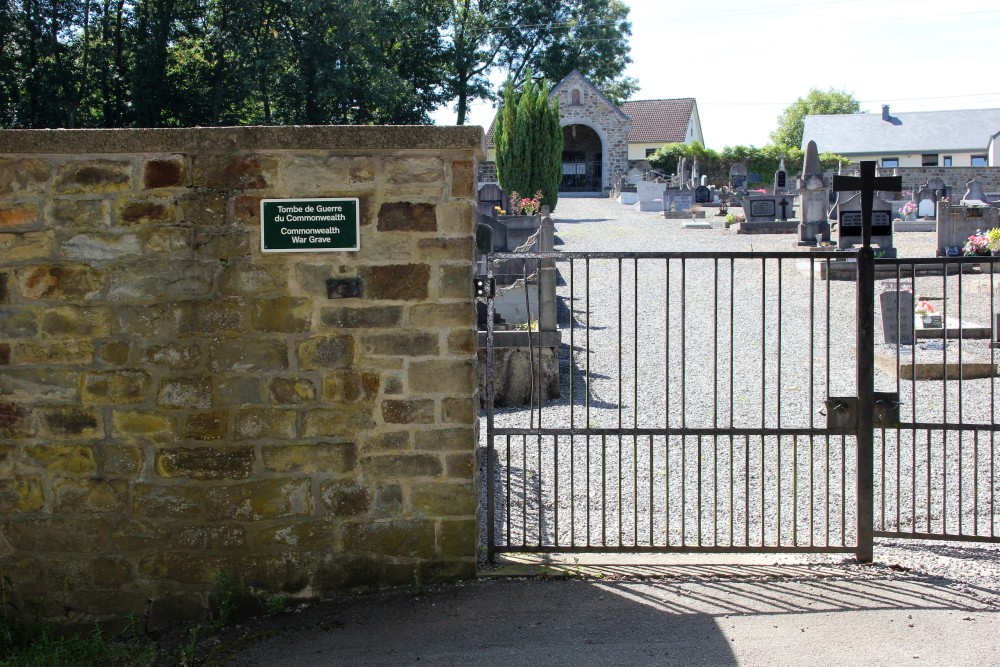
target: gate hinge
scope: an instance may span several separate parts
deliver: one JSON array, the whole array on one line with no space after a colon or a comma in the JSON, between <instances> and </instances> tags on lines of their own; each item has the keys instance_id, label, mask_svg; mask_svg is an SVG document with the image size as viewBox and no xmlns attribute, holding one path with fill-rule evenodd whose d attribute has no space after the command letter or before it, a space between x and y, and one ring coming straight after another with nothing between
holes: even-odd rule
<instances>
[{"instance_id":1,"label":"gate hinge","mask_svg":"<svg viewBox=\"0 0 1000 667\"><path fill-rule=\"evenodd\" d=\"M495 298L495 279L489 278L476 277L474 280L474 293L477 298Z\"/></svg>"}]
</instances>

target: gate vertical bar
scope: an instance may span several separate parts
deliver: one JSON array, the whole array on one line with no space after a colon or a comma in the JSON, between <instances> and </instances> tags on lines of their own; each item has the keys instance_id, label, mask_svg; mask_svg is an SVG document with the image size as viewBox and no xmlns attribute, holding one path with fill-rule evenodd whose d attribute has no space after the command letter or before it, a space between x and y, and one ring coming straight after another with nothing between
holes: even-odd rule
<instances>
[{"instance_id":1,"label":"gate vertical bar","mask_svg":"<svg viewBox=\"0 0 1000 667\"><path fill-rule=\"evenodd\" d=\"M491 286L494 280L493 263L490 255L486 255L486 298L487 302L486 327L487 331L486 368L487 446L486 450L487 486L487 558L489 563L495 563L496 547L495 524L495 499L494 476L495 472L494 429L494 401L495 397L494 376L495 369L494 362L494 328L495 306ZM509 485L505 493L509 493Z\"/></svg>"},{"instance_id":2,"label":"gate vertical bar","mask_svg":"<svg viewBox=\"0 0 1000 667\"><path fill-rule=\"evenodd\" d=\"M864 245L859 251L857 262L857 330L856 334L858 414L856 439L857 447L856 463L857 467L857 544L856 557L859 563L869 563L873 560L874 500L874 292L874 253L870 244L870 217L863 217Z\"/></svg>"}]
</instances>

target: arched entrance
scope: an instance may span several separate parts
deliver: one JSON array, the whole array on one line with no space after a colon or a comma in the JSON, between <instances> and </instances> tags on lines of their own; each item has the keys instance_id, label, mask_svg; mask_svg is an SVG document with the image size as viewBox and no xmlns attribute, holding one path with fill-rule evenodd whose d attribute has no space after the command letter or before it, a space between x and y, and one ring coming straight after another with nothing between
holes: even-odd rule
<instances>
[{"instance_id":1,"label":"arched entrance","mask_svg":"<svg viewBox=\"0 0 1000 667\"><path fill-rule=\"evenodd\" d=\"M590 127L579 123L563 126L564 144L562 159L562 171L563 175L559 192L603 192L603 146L600 136Z\"/></svg>"}]
</instances>

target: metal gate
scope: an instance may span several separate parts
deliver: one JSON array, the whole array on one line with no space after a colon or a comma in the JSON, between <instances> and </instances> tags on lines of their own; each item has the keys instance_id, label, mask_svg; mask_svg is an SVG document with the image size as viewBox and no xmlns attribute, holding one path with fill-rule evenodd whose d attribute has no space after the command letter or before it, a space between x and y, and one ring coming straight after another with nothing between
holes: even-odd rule
<instances>
[{"instance_id":1,"label":"metal gate","mask_svg":"<svg viewBox=\"0 0 1000 667\"><path fill-rule=\"evenodd\" d=\"M857 266L857 280L828 280L837 268L817 253L549 253L491 254L486 265L525 263L532 271L504 295L487 294L485 541L490 558L501 552L787 552L855 552L860 560L870 560L874 535L992 540L998 525L996 511L994 373L976 385L974 410L966 377L941 380L946 403L935 421L925 411L923 379L907 381L905 368L891 379L876 350L875 271L878 266L880 289L923 290L921 274L931 268L906 271L906 265L938 264L960 321L963 273L946 270L967 260L874 260L871 249L836 254ZM495 406L496 386L526 376L533 392L530 407L506 408ZM539 328L538 304L547 302L537 286L555 282L561 342ZM525 321L510 323L519 348L496 347L503 309L518 303ZM559 399L540 399L557 362ZM970 341L958 338L957 354L971 354ZM537 280L546 269L557 274L558 281ZM989 273L988 301L995 302L996 288Z\"/></svg>"}]
</instances>

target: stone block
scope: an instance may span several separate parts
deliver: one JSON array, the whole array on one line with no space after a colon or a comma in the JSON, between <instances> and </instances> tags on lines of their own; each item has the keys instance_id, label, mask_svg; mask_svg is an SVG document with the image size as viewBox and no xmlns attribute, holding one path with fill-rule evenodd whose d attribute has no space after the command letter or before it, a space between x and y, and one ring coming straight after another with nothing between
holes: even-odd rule
<instances>
[{"instance_id":1,"label":"stone block","mask_svg":"<svg viewBox=\"0 0 1000 667\"><path fill-rule=\"evenodd\" d=\"M477 569L477 562L473 556L467 556L464 560L456 559L446 559L442 558L423 561L417 564L420 580L429 585L440 584L475 578Z\"/></svg>"},{"instance_id":2,"label":"stone block","mask_svg":"<svg viewBox=\"0 0 1000 667\"><path fill-rule=\"evenodd\" d=\"M366 451L378 452L396 450L412 450L411 436L409 431L382 431L365 440L364 443Z\"/></svg>"},{"instance_id":3,"label":"stone block","mask_svg":"<svg viewBox=\"0 0 1000 667\"><path fill-rule=\"evenodd\" d=\"M213 372L237 371L243 373L266 371L282 371L288 368L288 349L284 340L279 338L219 338L210 345L208 351L208 368Z\"/></svg>"},{"instance_id":4,"label":"stone block","mask_svg":"<svg viewBox=\"0 0 1000 667\"><path fill-rule=\"evenodd\" d=\"M141 306L119 306L114 309L113 321L116 326L116 332L124 335L144 337L162 334L169 325L166 315L166 309L162 306L154 304L145 304Z\"/></svg>"},{"instance_id":5,"label":"stone block","mask_svg":"<svg viewBox=\"0 0 1000 667\"><path fill-rule=\"evenodd\" d=\"M263 296L269 294L283 294L287 289L287 270L284 266L272 265L261 265L237 263L229 266L223 271L220 283L220 290L223 294L236 296L245 295ZM325 286L323 293L325 295Z\"/></svg>"},{"instance_id":6,"label":"stone block","mask_svg":"<svg viewBox=\"0 0 1000 667\"><path fill-rule=\"evenodd\" d=\"M322 484L320 495L325 509L335 516L340 517L354 516L367 513L369 509L369 500L367 491L364 487L353 482L327 481Z\"/></svg>"},{"instance_id":7,"label":"stone block","mask_svg":"<svg viewBox=\"0 0 1000 667\"><path fill-rule=\"evenodd\" d=\"M209 520L257 521L299 516L308 516L312 511L312 499L309 480L275 479L267 479L228 486L211 488L205 494L206 506Z\"/></svg>"},{"instance_id":8,"label":"stone block","mask_svg":"<svg viewBox=\"0 0 1000 667\"><path fill-rule=\"evenodd\" d=\"M472 267L475 256L475 248L474 239L470 237L456 238L426 238L417 240L418 258L424 261L468 261L468 268ZM465 291L464 297L468 297L469 292Z\"/></svg>"},{"instance_id":9,"label":"stone block","mask_svg":"<svg viewBox=\"0 0 1000 667\"><path fill-rule=\"evenodd\" d=\"M334 403L347 403L372 402L377 396L380 382L379 375L375 373L360 373L352 371L340 371L325 375L323 381L323 400Z\"/></svg>"},{"instance_id":10,"label":"stone block","mask_svg":"<svg viewBox=\"0 0 1000 667\"><path fill-rule=\"evenodd\" d=\"M364 479L371 480L382 480L402 478L441 477L443 470L440 458L434 455L419 453L393 453L364 456L360 463Z\"/></svg>"},{"instance_id":11,"label":"stone block","mask_svg":"<svg viewBox=\"0 0 1000 667\"><path fill-rule=\"evenodd\" d=\"M200 348L194 344L185 344L174 342L152 345L142 352L142 358L145 363L155 366L163 367L173 370L191 370L199 364L201 357Z\"/></svg>"},{"instance_id":12,"label":"stone block","mask_svg":"<svg viewBox=\"0 0 1000 667\"><path fill-rule=\"evenodd\" d=\"M213 335L231 333L240 333L243 329L244 307L241 301L236 299L224 299L226 300L186 301L172 304L166 314L174 333L179 336L204 335Z\"/></svg>"},{"instance_id":13,"label":"stone block","mask_svg":"<svg viewBox=\"0 0 1000 667\"><path fill-rule=\"evenodd\" d=\"M282 162L280 183L283 189L296 192L300 195L328 196L330 189L330 183L336 183L340 192L350 193L356 191L359 186L363 189L369 189L373 184L375 173L374 159L366 156L352 157L320 155L297 155L284 158Z\"/></svg>"},{"instance_id":14,"label":"stone block","mask_svg":"<svg viewBox=\"0 0 1000 667\"><path fill-rule=\"evenodd\" d=\"M218 550L246 546L248 529L239 525L222 525L220 526L193 526L182 529L178 534L175 541L176 546L182 549L211 549Z\"/></svg>"},{"instance_id":15,"label":"stone block","mask_svg":"<svg viewBox=\"0 0 1000 667\"><path fill-rule=\"evenodd\" d=\"M142 179L143 189L154 189L186 186L187 182L188 171L186 162L182 156L176 156L169 158L157 158L146 160L143 166Z\"/></svg>"},{"instance_id":16,"label":"stone block","mask_svg":"<svg viewBox=\"0 0 1000 667\"><path fill-rule=\"evenodd\" d=\"M11 361L11 346L7 343L0 343L0 366L5 366L10 365Z\"/></svg>"},{"instance_id":17,"label":"stone block","mask_svg":"<svg viewBox=\"0 0 1000 667\"><path fill-rule=\"evenodd\" d=\"M44 508L44 498L41 477L32 475L17 475L17 476L0 479L0 512L7 514L14 514L28 512L34 512Z\"/></svg>"},{"instance_id":18,"label":"stone block","mask_svg":"<svg viewBox=\"0 0 1000 667\"><path fill-rule=\"evenodd\" d=\"M132 369L93 372L84 374L82 381L81 397L85 403L108 404L131 404L145 401L150 383L150 375L144 371Z\"/></svg>"},{"instance_id":19,"label":"stone block","mask_svg":"<svg viewBox=\"0 0 1000 667\"><path fill-rule=\"evenodd\" d=\"M239 258L251 255L259 243L259 238L254 238L244 230L228 226L219 228L196 228L193 232L193 240L190 244L195 253L202 257L209 258Z\"/></svg>"},{"instance_id":20,"label":"stone block","mask_svg":"<svg viewBox=\"0 0 1000 667\"><path fill-rule=\"evenodd\" d=\"M216 192L195 190L189 192L177 202L177 222L198 227L217 228L229 223L229 200L225 194Z\"/></svg>"},{"instance_id":21,"label":"stone block","mask_svg":"<svg viewBox=\"0 0 1000 667\"><path fill-rule=\"evenodd\" d=\"M309 403L315 400L317 392L314 382L310 378L292 377L277 377L271 379L267 384L268 391L271 402L278 404L296 404Z\"/></svg>"},{"instance_id":22,"label":"stone block","mask_svg":"<svg viewBox=\"0 0 1000 667\"><path fill-rule=\"evenodd\" d=\"M335 329L348 328L376 329L397 327L401 324L403 310L401 306L387 306L353 307L325 307L320 312L320 323L322 327Z\"/></svg>"},{"instance_id":23,"label":"stone block","mask_svg":"<svg viewBox=\"0 0 1000 667\"><path fill-rule=\"evenodd\" d=\"M473 199L475 194L476 182L475 164L471 161L452 161L451 166L451 196L456 198Z\"/></svg>"},{"instance_id":24,"label":"stone block","mask_svg":"<svg viewBox=\"0 0 1000 667\"><path fill-rule=\"evenodd\" d=\"M440 192L441 185L444 181L444 163L437 157L400 157L386 159L384 163L384 171L387 183L391 185L403 186L424 185L437 185L436 192ZM404 187L399 189L403 190L408 189Z\"/></svg>"},{"instance_id":25,"label":"stone block","mask_svg":"<svg viewBox=\"0 0 1000 667\"><path fill-rule=\"evenodd\" d=\"M230 572L231 566L228 556L206 553L202 551L189 552L171 551L143 557L138 564L138 574L142 579L188 585L199 585L203 588L214 581L220 572Z\"/></svg>"},{"instance_id":26,"label":"stone block","mask_svg":"<svg viewBox=\"0 0 1000 667\"><path fill-rule=\"evenodd\" d=\"M92 579L95 585L101 588L118 588L134 582L135 574L133 567L125 558L112 556L108 557L100 557L93 560L90 565Z\"/></svg>"},{"instance_id":27,"label":"stone block","mask_svg":"<svg viewBox=\"0 0 1000 667\"><path fill-rule=\"evenodd\" d=\"M70 474L87 474L96 471L96 464L93 446L74 444L40 444L26 446L24 450L25 461L31 465L42 467L51 473L56 472Z\"/></svg>"},{"instance_id":28,"label":"stone block","mask_svg":"<svg viewBox=\"0 0 1000 667\"><path fill-rule=\"evenodd\" d=\"M274 156L248 154L235 156L230 154L220 154L216 155L197 155L194 160L194 184L216 190L259 190L271 187L274 183L278 166L278 158Z\"/></svg>"},{"instance_id":29,"label":"stone block","mask_svg":"<svg viewBox=\"0 0 1000 667\"><path fill-rule=\"evenodd\" d=\"M16 403L6 402L0 402L0 437L9 438L29 437L35 435L36 429L32 411L28 407Z\"/></svg>"},{"instance_id":30,"label":"stone block","mask_svg":"<svg viewBox=\"0 0 1000 667\"><path fill-rule=\"evenodd\" d=\"M474 209L472 203L453 203L439 207L440 213L439 232L446 235L472 235L475 229L473 213Z\"/></svg>"},{"instance_id":31,"label":"stone block","mask_svg":"<svg viewBox=\"0 0 1000 667\"><path fill-rule=\"evenodd\" d=\"M47 308L42 317L42 332L51 337L83 338L88 337L104 337L109 335L111 329L110 324L109 312L106 308L90 307L59 306L52 308Z\"/></svg>"},{"instance_id":32,"label":"stone block","mask_svg":"<svg viewBox=\"0 0 1000 667\"><path fill-rule=\"evenodd\" d=\"M297 346L298 363L301 370L318 370L348 368L354 364L355 344L353 337L348 335L315 337L299 342Z\"/></svg>"},{"instance_id":33,"label":"stone block","mask_svg":"<svg viewBox=\"0 0 1000 667\"><path fill-rule=\"evenodd\" d=\"M361 404L340 406L335 409L318 409L310 410L304 414L301 435L305 437L324 437L353 438L359 433L373 428L375 424L369 406Z\"/></svg>"},{"instance_id":34,"label":"stone block","mask_svg":"<svg viewBox=\"0 0 1000 667\"><path fill-rule=\"evenodd\" d=\"M60 168L56 177L55 192L59 194L93 194L123 191L131 188L132 180L132 166L129 162L110 160L80 160L68 162Z\"/></svg>"},{"instance_id":35,"label":"stone block","mask_svg":"<svg viewBox=\"0 0 1000 667\"><path fill-rule=\"evenodd\" d=\"M375 588L386 585L383 577L384 565L381 559L366 556L337 554L330 556L317 568L313 584L322 596L329 596L366 588Z\"/></svg>"},{"instance_id":36,"label":"stone block","mask_svg":"<svg viewBox=\"0 0 1000 667\"><path fill-rule=\"evenodd\" d=\"M477 552L479 531L477 518L465 518L463 519L446 519L441 522L440 527L439 545L442 556L447 556L461 558L474 558Z\"/></svg>"},{"instance_id":37,"label":"stone block","mask_svg":"<svg viewBox=\"0 0 1000 667\"><path fill-rule=\"evenodd\" d=\"M142 451L139 447L130 445L109 444L105 443L100 449L99 453L103 472L107 475L133 476L142 469L144 462Z\"/></svg>"},{"instance_id":38,"label":"stone block","mask_svg":"<svg viewBox=\"0 0 1000 667\"><path fill-rule=\"evenodd\" d=\"M319 520L297 521L293 523L269 524L251 524L246 527L246 544L255 548L281 546L296 547L301 550L312 549L325 552L330 550L336 539L332 533L332 528L335 524L324 518Z\"/></svg>"},{"instance_id":39,"label":"stone block","mask_svg":"<svg viewBox=\"0 0 1000 667\"><path fill-rule=\"evenodd\" d=\"M470 452L474 450L476 443L477 426L469 425L432 429L421 429L415 433L415 444L414 448L418 451L461 451Z\"/></svg>"},{"instance_id":40,"label":"stone block","mask_svg":"<svg viewBox=\"0 0 1000 667\"><path fill-rule=\"evenodd\" d=\"M233 416L233 438L238 441L273 438L282 439L294 438L296 434L296 419L297 413L293 410L256 407L249 407L236 410Z\"/></svg>"},{"instance_id":41,"label":"stone block","mask_svg":"<svg viewBox=\"0 0 1000 667\"><path fill-rule=\"evenodd\" d=\"M309 331L311 325L313 300L305 298L285 297L277 297L253 302L249 306L250 324L255 330L263 332L300 333Z\"/></svg>"},{"instance_id":42,"label":"stone block","mask_svg":"<svg viewBox=\"0 0 1000 667\"><path fill-rule=\"evenodd\" d=\"M364 256L367 263L374 264L391 262L398 264L412 261L416 258L415 235L411 234L384 234L372 228L362 228L360 244L364 251Z\"/></svg>"},{"instance_id":43,"label":"stone block","mask_svg":"<svg viewBox=\"0 0 1000 667\"><path fill-rule=\"evenodd\" d=\"M45 186L52 176L52 168L50 164L42 160L24 157L0 158L0 196L19 196L39 194L43 193Z\"/></svg>"},{"instance_id":44,"label":"stone block","mask_svg":"<svg viewBox=\"0 0 1000 667\"><path fill-rule=\"evenodd\" d=\"M111 543L111 526L103 519L75 517L54 517L25 522L7 523L0 525L0 531L9 543L16 549L27 552L72 554L95 553L102 551Z\"/></svg>"},{"instance_id":45,"label":"stone block","mask_svg":"<svg viewBox=\"0 0 1000 667\"><path fill-rule=\"evenodd\" d=\"M381 485L376 489L375 496L375 500L371 509L371 514L377 518L396 517L402 515L403 511L403 496L401 487L395 484Z\"/></svg>"},{"instance_id":46,"label":"stone block","mask_svg":"<svg viewBox=\"0 0 1000 667\"><path fill-rule=\"evenodd\" d=\"M80 406L68 405L70 406L60 406L44 407L39 410L41 421L45 431L49 435L59 437L85 437L102 436L104 431L101 413L91 408Z\"/></svg>"},{"instance_id":47,"label":"stone block","mask_svg":"<svg viewBox=\"0 0 1000 667\"><path fill-rule=\"evenodd\" d=\"M382 204L379 210L377 228L379 232L437 232L437 222L436 207L431 204L418 204L407 202L392 202Z\"/></svg>"},{"instance_id":48,"label":"stone block","mask_svg":"<svg viewBox=\"0 0 1000 667\"><path fill-rule=\"evenodd\" d=\"M38 326L34 312L16 310L9 308L0 308L0 337L12 339L34 337L38 332Z\"/></svg>"},{"instance_id":49,"label":"stone block","mask_svg":"<svg viewBox=\"0 0 1000 667\"><path fill-rule=\"evenodd\" d=\"M429 424L434 422L435 416L435 410L434 401L429 399L415 400L404 400L388 399L382 401L381 410L383 419L386 423L409 424Z\"/></svg>"},{"instance_id":50,"label":"stone block","mask_svg":"<svg viewBox=\"0 0 1000 667\"><path fill-rule=\"evenodd\" d=\"M23 370L8 367L0 376L0 396L10 400L51 401L73 401L79 398L79 373L70 371L50 369L37 369Z\"/></svg>"},{"instance_id":51,"label":"stone block","mask_svg":"<svg viewBox=\"0 0 1000 667\"><path fill-rule=\"evenodd\" d=\"M155 469L158 476L165 478L183 477L198 480L219 480L246 479L252 474L255 460L255 455L252 447L225 446L227 447L205 447L166 449L157 452L155 458Z\"/></svg>"},{"instance_id":52,"label":"stone block","mask_svg":"<svg viewBox=\"0 0 1000 667\"><path fill-rule=\"evenodd\" d=\"M218 262L201 261L184 259L144 259L131 263L115 267L109 278L108 300L113 301L144 301L154 298L159 301L170 300L181 300L209 296L218 270Z\"/></svg>"},{"instance_id":53,"label":"stone block","mask_svg":"<svg viewBox=\"0 0 1000 667\"><path fill-rule=\"evenodd\" d=\"M149 224L169 224L174 222L176 218L176 209L171 202L155 199L141 199L127 198L120 202L117 211L117 220L119 225L126 226Z\"/></svg>"},{"instance_id":54,"label":"stone block","mask_svg":"<svg viewBox=\"0 0 1000 667\"><path fill-rule=\"evenodd\" d=\"M176 428L173 416L144 411L129 412L121 411L113 411L111 420L112 424L112 433L115 438L126 442L145 441L155 441L159 442L172 440Z\"/></svg>"},{"instance_id":55,"label":"stone block","mask_svg":"<svg viewBox=\"0 0 1000 667\"><path fill-rule=\"evenodd\" d=\"M474 362L470 359L464 360L435 359L431 360L416 360L409 362L408 385L411 392L431 393L467 394L471 396L475 391L478 381Z\"/></svg>"},{"instance_id":56,"label":"stone block","mask_svg":"<svg viewBox=\"0 0 1000 667\"><path fill-rule=\"evenodd\" d=\"M229 423L229 413L225 410L214 410L205 412L193 413L185 416L181 433L184 438L204 441L219 440L224 439L227 435Z\"/></svg>"},{"instance_id":57,"label":"stone block","mask_svg":"<svg viewBox=\"0 0 1000 667\"><path fill-rule=\"evenodd\" d=\"M392 300L419 301L427 298L429 291L430 267L426 264L397 264L389 265L366 266L359 269L359 276L363 285L363 293L367 298L377 300Z\"/></svg>"},{"instance_id":58,"label":"stone block","mask_svg":"<svg viewBox=\"0 0 1000 667\"><path fill-rule=\"evenodd\" d=\"M468 303L446 304L423 304L411 306L409 314L411 326L419 328L433 329L444 328L470 328L475 326L476 318L476 311L471 299Z\"/></svg>"},{"instance_id":59,"label":"stone block","mask_svg":"<svg viewBox=\"0 0 1000 667\"><path fill-rule=\"evenodd\" d=\"M255 555L239 558L237 567L244 585L260 590L281 591L293 594L300 594L309 587L312 573L320 556L315 553L303 553L297 549L279 550L266 556ZM243 606L246 610L244 614L255 614L254 605L259 607L261 603L258 597L248 593L246 602Z\"/></svg>"},{"instance_id":60,"label":"stone block","mask_svg":"<svg viewBox=\"0 0 1000 667\"><path fill-rule=\"evenodd\" d=\"M260 203L266 197L258 195L239 195L234 198L234 214L236 221L245 225L257 227L260 225L260 218L261 214Z\"/></svg>"},{"instance_id":61,"label":"stone block","mask_svg":"<svg viewBox=\"0 0 1000 667\"><path fill-rule=\"evenodd\" d=\"M363 355L381 355L405 357L436 356L439 352L439 339L436 334L418 331L403 331L381 333L362 336L360 340Z\"/></svg>"},{"instance_id":62,"label":"stone block","mask_svg":"<svg viewBox=\"0 0 1000 667\"><path fill-rule=\"evenodd\" d=\"M256 405L263 402L261 380L253 376L237 376L224 378L217 380L217 394L221 404L234 406L245 405Z\"/></svg>"},{"instance_id":63,"label":"stone block","mask_svg":"<svg viewBox=\"0 0 1000 667\"><path fill-rule=\"evenodd\" d=\"M448 264L437 267L437 277L436 292L437 296L443 299L468 299L470 294L469 286L474 280L474 267L471 260L467 265L452 265Z\"/></svg>"},{"instance_id":64,"label":"stone block","mask_svg":"<svg viewBox=\"0 0 1000 667\"><path fill-rule=\"evenodd\" d=\"M347 474L354 470L356 463L356 446L351 442L335 443L321 443L314 444L262 446L261 451L264 468L270 472L308 474L332 474L336 475Z\"/></svg>"},{"instance_id":65,"label":"stone block","mask_svg":"<svg viewBox=\"0 0 1000 667\"><path fill-rule=\"evenodd\" d=\"M67 264L63 265L31 266L19 267L15 270L16 281L22 298L44 300L83 300L95 298L103 288L106 278L102 270L80 265Z\"/></svg>"},{"instance_id":66,"label":"stone block","mask_svg":"<svg viewBox=\"0 0 1000 667\"><path fill-rule=\"evenodd\" d=\"M414 512L429 516L475 516L478 498L473 485L470 481L465 483L449 483L419 484L414 486L411 497L411 504Z\"/></svg>"},{"instance_id":67,"label":"stone block","mask_svg":"<svg viewBox=\"0 0 1000 667\"><path fill-rule=\"evenodd\" d=\"M17 346L16 359L19 364L83 365L93 362L93 344L91 340L62 340L43 345L31 343L22 343Z\"/></svg>"},{"instance_id":68,"label":"stone block","mask_svg":"<svg viewBox=\"0 0 1000 667\"><path fill-rule=\"evenodd\" d=\"M345 548L349 551L366 552L401 558L428 558L434 556L435 550L434 522L427 520L392 520L363 523L353 523L345 525L344 536Z\"/></svg>"},{"instance_id":69,"label":"stone block","mask_svg":"<svg viewBox=\"0 0 1000 667\"><path fill-rule=\"evenodd\" d=\"M0 229L10 229L26 227L30 227L38 224L39 220L39 211L35 206L29 205L5 205L0 207Z\"/></svg>"},{"instance_id":70,"label":"stone block","mask_svg":"<svg viewBox=\"0 0 1000 667\"><path fill-rule=\"evenodd\" d=\"M129 341L119 340L112 340L100 345L96 351L96 357L98 361L107 364L119 366L127 364L131 357L131 346Z\"/></svg>"},{"instance_id":71,"label":"stone block","mask_svg":"<svg viewBox=\"0 0 1000 667\"><path fill-rule=\"evenodd\" d=\"M459 329L448 334L448 353L460 356L474 356L478 349L478 341L477 332L473 329Z\"/></svg>"},{"instance_id":72,"label":"stone block","mask_svg":"<svg viewBox=\"0 0 1000 667\"><path fill-rule=\"evenodd\" d=\"M42 232L29 232L5 234L0 233L0 253L7 262L22 261L45 261L53 255L56 243L55 234L49 231Z\"/></svg>"},{"instance_id":73,"label":"stone block","mask_svg":"<svg viewBox=\"0 0 1000 667\"><path fill-rule=\"evenodd\" d=\"M132 508L135 514L152 519L196 519L202 516L202 498L205 494L205 488L191 485L184 486L176 485L165 486L146 484L134 484L132 491Z\"/></svg>"},{"instance_id":74,"label":"stone block","mask_svg":"<svg viewBox=\"0 0 1000 667\"><path fill-rule=\"evenodd\" d=\"M127 505L128 485L126 480L118 479L111 480L87 479L59 479L52 484L56 511L62 513L83 513L106 512L121 513Z\"/></svg>"},{"instance_id":75,"label":"stone block","mask_svg":"<svg viewBox=\"0 0 1000 667\"><path fill-rule=\"evenodd\" d=\"M451 453L445 454L445 463L446 477L454 479L461 479L466 480L471 478L475 473L477 466L476 455L471 453Z\"/></svg>"},{"instance_id":76,"label":"stone block","mask_svg":"<svg viewBox=\"0 0 1000 667\"><path fill-rule=\"evenodd\" d=\"M157 391L156 404L161 407L171 409L204 409L212 407L212 381L210 377L194 376L190 377L165 379L161 381Z\"/></svg>"},{"instance_id":77,"label":"stone block","mask_svg":"<svg viewBox=\"0 0 1000 667\"><path fill-rule=\"evenodd\" d=\"M87 228L91 229L104 228L110 224L108 203L104 200L57 199L52 199L45 216L52 227L62 230L78 228Z\"/></svg>"}]
</instances>

